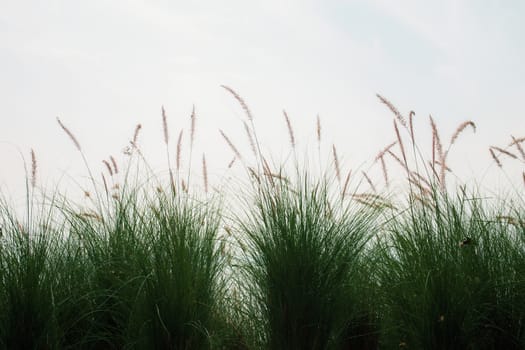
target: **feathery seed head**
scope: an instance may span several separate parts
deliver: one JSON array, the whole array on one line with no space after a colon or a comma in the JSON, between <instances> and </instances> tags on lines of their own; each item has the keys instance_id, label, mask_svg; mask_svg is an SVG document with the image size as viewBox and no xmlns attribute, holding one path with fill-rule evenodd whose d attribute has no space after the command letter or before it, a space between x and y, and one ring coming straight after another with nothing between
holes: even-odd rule
<instances>
[{"instance_id":1,"label":"feathery seed head","mask_svg":"<svg viewBox=\"0 0 525 350\"><path fill-rule=\"evenodd\" d=\"M162 117L163 129L164 141L166 145L168 145L169 139L168 127L167 120L167 116L163 105L161 108L161 111Z\"/></svg>"},{"instance_id":2,"label":"feathery seed head","mask_svg":"<svg viewBox=\"0 0 525 350\"><path fill-rule=\"evenodd\" d=\"M82 151L81 148L80 144L76 138L70 130L63 124L59 118L58 116L57 119L56 117L58 123L63 130L69 137L72 141L77 149L81 152Z\"/></svg>"},{"instance_id":3,"label":"feathery seed head","mask_svg":"<svg viewBox=\"0 0 525 350\"><path fill-rule=\"evenodd\" d=\"M31 185L33 189L36 185L37 164L35 153L33 149L31 149Z\"/></svg>"}]
</instances>

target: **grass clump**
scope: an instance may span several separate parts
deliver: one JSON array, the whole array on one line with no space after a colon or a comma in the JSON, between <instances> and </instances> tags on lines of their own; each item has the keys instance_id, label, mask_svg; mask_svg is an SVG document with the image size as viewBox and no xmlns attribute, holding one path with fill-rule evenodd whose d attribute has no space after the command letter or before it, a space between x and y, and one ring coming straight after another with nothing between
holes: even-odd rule
<instances>
[{"instance_id":1,"label":"grass clump","mask_svg":"<svg viewBox=\"0 0 525 350\"><path fill-rule=\"evenodd\" d=\"M219 223L219 211L209 205L193 200L161 194L156 205L151 206L144 224L144 236L149 237L148 244L151 250L148 267L144 269L145 279L141 294L137 302L138 307L137 316L142 321L138 324L140 337L138 348L171 349L202 349L217 348L222 341L221 336L225 326L223 322L224 312L221 307L224 300L224 282L221 274L224 262L218 250L217 239Z\"/></svg>"},{"instance_id":2,"label":"grass clump","mask_svg":"<svg viewBox=\"0 0 525 350\"><path fill-rule=\"evenodd\" d=\"M383 255L380 262L378 287L382 294L383 344L387 349L397 347L427 349L522 349L525 344L524 330L525 310L523 302L525 295L525 276L523 272L525 246L523 226L510 224L498 219L497 212L487 207L487 202L477 198L472 198L464 192L456 197L434 191L430 202L425 205L414 203L404 215L392 219L388 227L389 233L379 245Z\"/></svg>"},{"instance_id":3,"label":"grass clump","mask_svg":"<svg viewBox=\"0 0 525 350\"><path fill-rule=\"evenodd\" d=\"M97 214L76 213L74 207L63 203L41 221L32 218L30 226L21 224L2 206L2 235L0 246L0 349L205 349L228 348L231 340L225 305L225 283L222 273L224 261L218 250L219 211L211 204L198 201L187 194L174 195L170 192L153 195L130 189Z\"/></svg>"},{"instance_id":4,"label":"grass clump","mask_svg":"<svg viewBox=\"0 0 525 350\"><path fill-rule=\"evenodd\" d=\"M181 191L176 193L160 190L155 195L142 189L124 190L105 214L98 217L75 215L72 224L72 231L82 242L91 271L91 288L93 292L92 328L89 341L92 348L189 349L209 349L223 343L227 331L222 308L224 285L222 278L223 261L217 249L219 213L213 204L202 202Z\"/></svg>"},{"instance_id":5,"label":"grass clump","mask_svg":"<svg viewBox=\"0 0 525 350\"><path fill-rule=\"evenodd\" d=\"M358 209L330 195L328 183L324 181L314 181L305 175L293 185L283 178L264 181L259 178L255 190L254 202L248 205L246 218L242 219L240 226L245 247L243 270L247 293L251 296L248 313L254 319L258 320L259 331L255 340L258 347L266 349L327 349L347 347L372 348L376 336L373 325L374 315L368 302L370 283L367 282L368 266L365 257L367 243L371 238L374 219L371 210Z\"/></svg>"},{"instance_id":6,"label":"grass clump","mask_svg":"<svg viewBox=\"0 0 525 350\"><path fill-rule=\"evenodd\" d=\"M81 242L83 251L85 255L85 263L90 269L89 279L92 296L91 325L86 342L90 347L98 348L121 349L129 342L130 332L130 321L133 315L134 304L144 280L143 268L147 265L149 253L143 230L143 223L145 212L142 202L136 193L125 194L111 202L100 213L88 215L76 214L72 209L68 209L70 221L70 234Z\"/></svg>"},{"instance_id":7,"label":"grass clump","mask_svg":"<svg viewBox=\"0 0 525 350\"><path fill-rule=\"evenodd\" d=\"M0 204L1 219L0 258L0 349L68 349L79 348L83 344L86 330L89 326L86 316L90 312L89 285L85 279L88 269L77 241L63 236L64 222L59 221L60 215L53 208L56 204L54 199L42 204L39 212L30 214L26 222L19 222L4 200Z\"/></svg>"}]
</instances>

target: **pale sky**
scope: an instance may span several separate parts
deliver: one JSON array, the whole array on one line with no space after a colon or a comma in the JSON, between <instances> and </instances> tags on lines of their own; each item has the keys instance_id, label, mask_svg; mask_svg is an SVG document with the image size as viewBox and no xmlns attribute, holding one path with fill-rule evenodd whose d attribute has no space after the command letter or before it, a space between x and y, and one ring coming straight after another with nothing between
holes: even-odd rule
<instances>
[{"instance_id":1,"label":"pale sky","mask_svg":"<svg viewBox=\"0 0 525 350\"><path fill-rule=\"evenodd\" d=\"M392 115L375 97L376 92L390 99L404 115L414 109L416 129L426 143L430 142L428 116L432 113L446 141L459 123L471 119L478 125L477 133L465 132L448 164L463 177L491 177L485 171L495 168L488 152L489 145L505 146L511 141L510 136L525 137L525 1L388 1L300 0L288 1L142 1L2 0L0 4L0 163L0 189L19 196L24 173L17 147L28 160L31 147L38 157L40 186L51 186L70 177L78 180L87 174L74 146L55 121L58 115L78 138L95 174L103 170L101 160L111 155L123 160L122 149L131 139L135 125L142 122L141 144L148 159L159 171L166 170L160 111L163 104L167 111L173 155L180 128L188 130L192 104L198 113L194 168L200 168L201 153L206 152L212 180L221 177L232 153L217 130L222 129L249 156L242 120L246 119L237 103L220 85L228 85L237 91L250 105L261 142L277 162L289 152L288 136L281 109L286 109L294 126L299 149L315 142L315 115L320 114L326 159L334 142L346 169L361 166L395 138L392 128ZM522 162L517 169L509 168L508 177L521 181ZM504 159L504 166L515 164L509 159Z\"/></svg>"}]
</instances>

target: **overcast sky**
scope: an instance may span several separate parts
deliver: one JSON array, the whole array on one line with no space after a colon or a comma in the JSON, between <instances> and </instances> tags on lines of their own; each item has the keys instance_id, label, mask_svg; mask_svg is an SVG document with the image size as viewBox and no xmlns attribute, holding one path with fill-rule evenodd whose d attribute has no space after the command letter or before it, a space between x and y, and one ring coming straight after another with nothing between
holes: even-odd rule
<instances>
[{"instance_id":1,"label":"overcast sky","mask_svg":"<svg viewBox=\"0 0 525 350\"><path fill-rule=\"evenodd\" d=\"M3 192L18 193L24 174L17 148L28 158L30 148L34 148L39 162L40 183L49 187L63 178L78 178L87 174L75 148L56 122L57 115L77 137L94 171L102 170L101 160L112 154L120 159L137 123L142 123L141 145L152 165L165 168L160 109L163 104L167 112L173 154L180 128L188 130L192 105L196 108L197 124L195 164L199 164L202 152L206 152L212 179L220 177L233 154L217 131L221 128L243 150L249 149L241 122L245 118L237 103L220 85L225 84L236 90L250 106L261 142L270 150L275 161L284 158L290 148L281 109L286 109L294 126L299 148L315 142L315 123L317 113L321 118L326 155L335 142L345 168L360 167L395 138L392 128L392 115L374 94L379 93L391 100L404 115L414 109L416 128L425 142L429 142L428 114L432 114L446 141L459 123L471 119L478 125L477 133L465 132L448 164L462 176L486 176L486 170L494 168L487 148L491 145L507 146L511 136L525 136L525 1L381 1L308 0L220 1L117 1L1 0L0 5L0 186ZM520 179L519 170L508 175Z\"/></svg>"}]
</instances>

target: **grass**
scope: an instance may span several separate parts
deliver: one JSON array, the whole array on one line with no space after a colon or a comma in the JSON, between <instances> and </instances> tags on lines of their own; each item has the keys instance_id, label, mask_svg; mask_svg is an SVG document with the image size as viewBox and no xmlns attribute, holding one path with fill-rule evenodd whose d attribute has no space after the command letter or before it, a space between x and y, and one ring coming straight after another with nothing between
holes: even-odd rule
<instances>
[{"instance_id":1,"label":"grass","mask_svg":"<svg viewBox=\"0 0 525 350\"><path fill-rule=\"evenodd\" d=\"M480 199L462 194L454 198L434 192L431 208L423 206L411 206L409 214L399 219L391 220L388 226L389 235L377 245L380 252L378 280L382 293L383 334L385 346L389 348L402 345L407 348L440 349L522 349L525 343L525 311L524 307L525 277L523 273L525 245L524 227L499 220L501 208L488 209Z\"/></svg>"},{"instance_id":2,"label":"grass","mask_svg":"<svg viewBox=\"0 0 525 350\"><path fill-rule=\"evenodd\" d=\"M373 311L366 296L371 287L367 281L368 265L365 258L366 246L372 237L374 217L371 210L346 206L338 198L330 198L327 183L314 182L305 175L292 185L283 180L262 183L255 187L254 204L247 209L248 217L240 222L240 231L247 248L243 263L244 281L253 302L247 311L254 319L258 319L258 346L267 349L330 349L374 343Z\"/></svg>"},{"instance_id":3,"label":"grass","mask_svg":"<svg viewBox=\"0 0 525 350\"><path fill-rule=\"evenodd\" d=\"M18 348L23 349L46 348L74 348L83 341L84 333L89 326L84 317L89 311L91 306L87 297L90 289L84 278L89 268L84 261L77 242L73 239L61 239L63 226L53 222L52 211L44 206L38 216L31 217L29 223L20 224L2 203L2 237L0 251L1 276L0 319L0 347L6 349Z\"/></svg>"},{"instance_id":4,"label":"grass","mask_svg":"<svg viewBox=\"0 0 525 350\"><path fill-rule=\"evenodd\" d=\"M196 349L215 348L224 341L215 332L222 332L224 310L221 310L221 302L224 302L224 283L221 274L224 262L218 250L217 241L219 214L216 209L194 201L182 203L177 198L162 196L148 221L144 223L143 232L147 237L151 237L150 246L150 269L145 268L146 277L141 298L138 302L141 318L139 334L143 334L140 348L173 349Z\"/></svg>"},{"instance_id":5,"label":"grass","mask_svg":"<svg viewBox=\"0 0 525 350\"><path fill-rule=\"evenodd\" d=\"M88 167L92 189L85 192L89 204L77 204L57 194L51 197L38 193L36 155L31 151L31 166L27 176L27 215L19 218L6 201L0 201L0 349L413 349L524 349L525 341L525 202L486 198L469 188L452 186L446 178L452 171L447 161L449 152L465 129L476 129L472 121L461 123L446 145L431 117L432 145L429 155L418 147L412 123L413 112L406 119L386 98L377 96L394 114L395 140L378 154L374 164L384 180L384 189L366 171L342 171L336 146L331 146L331 170L313 169L299 163L291 117L283 111L289 135L293 163L271 167L255 133L253 116L245 101L234 90L224 87L239 103L247 117L244 124L254 161L250 160L221 129L220 133L249 178L246 186L236 186L232 204L226 198L228 188L211 195L205 156L197 158L193 150L196 114L194 108L190 117L188 167L193 156L202 162L202 188L198 189L190 170L180 169L183 132L178 133L176 156L172 161L166 110L162 109L162 122L169 177L163 178L152 170L139 149L139 124L126 151L129 161L122 167L112 156L103 163L105 169L99 182ZM488 151L498 167L503 157L525 163L522 138L513 137L508 146L491 146ZM393 161L405 175L406 193L393 196L389 187L394 180L387 171ZM80 144L71 131L59 119L59 124L88 165ZM316 127L318 156L321 160L321 125L318 117Z\"/></svg>"}]
</instances>

